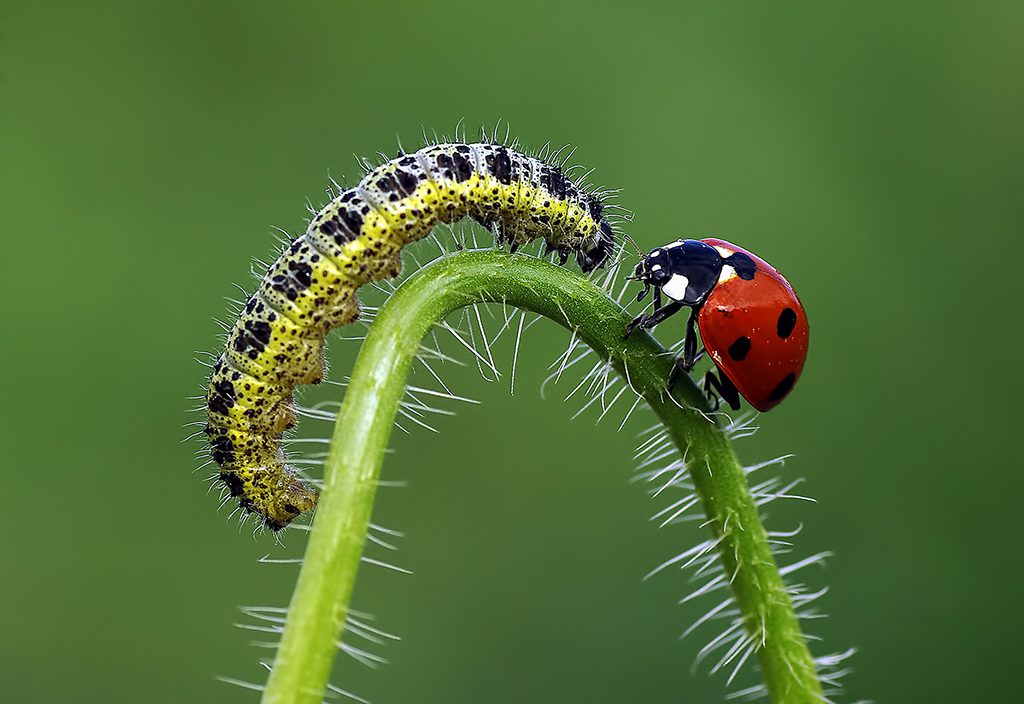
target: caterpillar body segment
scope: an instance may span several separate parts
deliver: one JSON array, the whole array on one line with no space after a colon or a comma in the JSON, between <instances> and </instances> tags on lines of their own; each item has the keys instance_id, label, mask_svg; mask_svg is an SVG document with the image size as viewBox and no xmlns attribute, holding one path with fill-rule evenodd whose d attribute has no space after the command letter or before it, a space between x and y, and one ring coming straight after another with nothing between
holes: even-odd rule
<instances>
[{"instance_id":1,"label":"caterpillar body segment","mask_svg":"<svg viewBox=\"0 0 1024 704\"><path fill-rule=\"evenodd\" d=\"M320 382L323 376L323 346L326 333L359 318L358 289L370 281L396 277L401 270L401 248L428 235L434 226L472 217L514 248L541 237L565 262L571 254L585 273L607 262L616 243L600 197L586 193L557 166L496 143L443 143L402 155L369 171L358 185L343 191L315 216L305 233L292 242L271 265L229 332L226 346L213 367L207 397L207 433L212 459L220 466L220 478L246 511L258 514L266 526L277 531L316 504L318 494L289 468L281 446L282 434L296 423L291 396L296 385Z\"/></svg>"}]
</instances>

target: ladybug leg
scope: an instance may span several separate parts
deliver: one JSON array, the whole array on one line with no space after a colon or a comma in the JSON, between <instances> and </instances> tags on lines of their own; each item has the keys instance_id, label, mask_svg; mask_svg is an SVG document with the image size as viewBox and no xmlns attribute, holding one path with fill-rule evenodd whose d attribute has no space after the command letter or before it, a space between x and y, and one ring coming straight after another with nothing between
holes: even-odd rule
<instances>
[{"instance_id":1,"label":"ladybug leg","mask_svg":"<svg viewBox=\"0 0 1024 704\"><path fill-rule=\"evenodd\" d=\"M696 323L699 311L695 306L691 311L687 321L686 330L683 347L683 356L681 360L683 371L689 373L699 357L697 350L697 338Z\"/></svg>"},{"instance_id":2,"label":"ladybug leg","mask_svg":"<svg viewBox=\"0 0 1024 704\"><path fill-rule=\"evenodd\" d=\"M704 355L704 349L697 350L697 338L696 323L699 311L696 307L691 309L687 324L683 345L683 356L676 358L669 377L668 386L669 390L673 389L676 382L681 374L690 374L695 364Z\"/></svg>"},{"instance_id":3,"label":"ladybug leg","mask_svg":"<svg viewBox=\"0 0 1024 704\"><path fill-rule=\"evenodd\" d=\"M644 282L644 286L642 290L637 294L636 301L638 302L642 301L651 290L651 284L647 282Z\"/></svg>"},{"instance_id":4,"label":"ladybug leg","mask_svg":"<svg viewBox=\"0 0 1024 704\"><path fill-rule=\"evenodd\" d=\"M689 368L685 366L683 358L676 358L669 377L668 384L668 389L671 391L674 387L676 382L681 375L688 375L692 370L692 364ZM704 356L705 351L702 347L697 353L693 360L694 364Z\"/></svg>"},{"instance_id":5,"label":"ladybug leg","mask_svg":"<svg viewBox=\"0 0 1024 704\"><path fill-rule=\"evenodd\" d=\"M624 335L624 339L628 338L632 331L638 326L642 325L646 319L646 315L642 313L639 315L627 325ZM660 288L654 288L653 309L656 312L661 309L663 302ZM641 301L647 294L651 288L650 284L645 283L644 289L640 292L636 298L637 302Z\"/></svg>"},{"instance_id":6,"label":"ladybug leg","mask_svg":"<svg viewBox=\"0 0 1024 704\"><path fill-rule=\"evenodd\" d=\"M668 390L672 391L680 376L688 374L690 370L686 368L682 358L676 358L670 373L668 381Z\"/></svg>"},{"instance_id":7,"label":"ladybug leg","mask_svg":"<svg viewBox=\"0 0 1024 704\"><path fill-rule=\"evenodd\" d=\"M643 321L645 317L644 313L640 315L633 319L626 327L624 333L623 339L627 339L635 328L639 326Z\"/></svg>"},{"instance_id":8,"label":"ladybug leg","mask_svg":"<svg viewBox=\"0 0 1024 704\"><path fill-rule=\"evenodd\" d=\"M683 303L674 301L658 308L650 315L641 314L628 324L625 331L624 337L628 337L635 328L639 326L645 329L651 329L673 315L678 312L684 307Z\"/></svg>"},{"instance_id":9,"label":"ladybug leg","mask_svg":"<svg viewBox=\"0 0 1024 704\"><path fill-rule=\"evenodd\" d=\"M724 374L716 375L714 371L708 371L704 378L704 390L707 397L714 401L714 410L718 410L722 400L725 400L733 410L739 410L740 406L739 393L734 384Z\"/></svg>"}]
</instances>

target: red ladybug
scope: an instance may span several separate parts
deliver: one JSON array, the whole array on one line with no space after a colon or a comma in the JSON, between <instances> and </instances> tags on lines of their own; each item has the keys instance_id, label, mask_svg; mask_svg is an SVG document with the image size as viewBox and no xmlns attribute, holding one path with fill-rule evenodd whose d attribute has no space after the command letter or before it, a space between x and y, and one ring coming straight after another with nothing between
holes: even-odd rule
<instances>
[{"instance_id":1,"label":"red ladybug","mask_svg":"<svg viewBox=\"0 0 1024 704\"><path fill-rule=\"evenodd\" d=\"M649 315L641 314L627 326L626 336L637 327L650 329L685 307L690 308L682 356L673 372L670 385L679 371L689 372L702 353L697 350L696 324L705 349L719 370L719 376L710 370L704 377L704 392L718 404L718 395L737 410L740 394L758 411L769 411L790 393L801 373L807 355L809 327L804 308L788 281L772 266L755 255L724 240L710 238L701 240L681 240L653 250L638 264L632 277L645 285L636 298L639 302L654 288L654 311ZM663 306L662 293L671 301Z\"/></svg>"}]
</instances>

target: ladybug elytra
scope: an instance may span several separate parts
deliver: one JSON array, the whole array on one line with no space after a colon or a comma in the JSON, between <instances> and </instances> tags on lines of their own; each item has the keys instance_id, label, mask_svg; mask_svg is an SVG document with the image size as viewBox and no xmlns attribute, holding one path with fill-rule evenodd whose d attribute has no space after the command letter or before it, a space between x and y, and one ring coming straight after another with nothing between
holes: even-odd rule
<instances>
[{"instance_id":1,"label":"ladybug elytra","mask_svg":"<svg viewBox=\"0 0 1024 704\"><path fill-rule=\"evenodd\" d=\"M704 378L704 392L719 404L719 397L738 410L740 394L758 411L769 411L790 393L800 376L807 354L809 329L805 310L790 284L773 266L749 252L721 239L681 240L655 249L643 256L632 277L645 285L636 298L640 302L653 288L653 313L641 314L627 326L626 336L637 327L651 329L684 308L690 309L683 346L683 354L674 367L670 385L678 372L689 373L702 354L697 347L697 328L704 346L719 372L708 371Z\"/></svg>"}]
</instances>

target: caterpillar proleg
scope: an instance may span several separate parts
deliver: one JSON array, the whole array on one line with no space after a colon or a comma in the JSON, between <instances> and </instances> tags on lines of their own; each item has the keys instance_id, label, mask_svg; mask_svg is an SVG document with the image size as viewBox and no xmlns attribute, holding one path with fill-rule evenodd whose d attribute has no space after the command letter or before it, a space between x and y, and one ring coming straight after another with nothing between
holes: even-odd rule
<instances>
[{"instance_id":1,"label":"caterpillar proleg","mask_svg":"<svg viewBox=\"0 0 1024 704\"><path fill-rule=\"evenodd\" d=\"M282 434L296 422L291 398L296 385L320 382L323 374L322 350L326 333L360 317L356 290L371 281L395 277L400 273L402 247L425 237L435 225L469 217L496 233L497 241L510 243L512 249L538 238L544 238L550 251L558 251L562 264L573 254L584 273L604 264L616 244L601 197L586 192L556 165L496 143L440 143L396 158L371 170L356 186L343 191L316 215L303 235L294 240L271 265L228 333L227 346L217 359L208 384L206 430L212 458L221 467L219 476L244 509L258 515L266 526L277 531L317 503L317 493L290 469L281 446Z\"/></svg>"}]
</instances>

